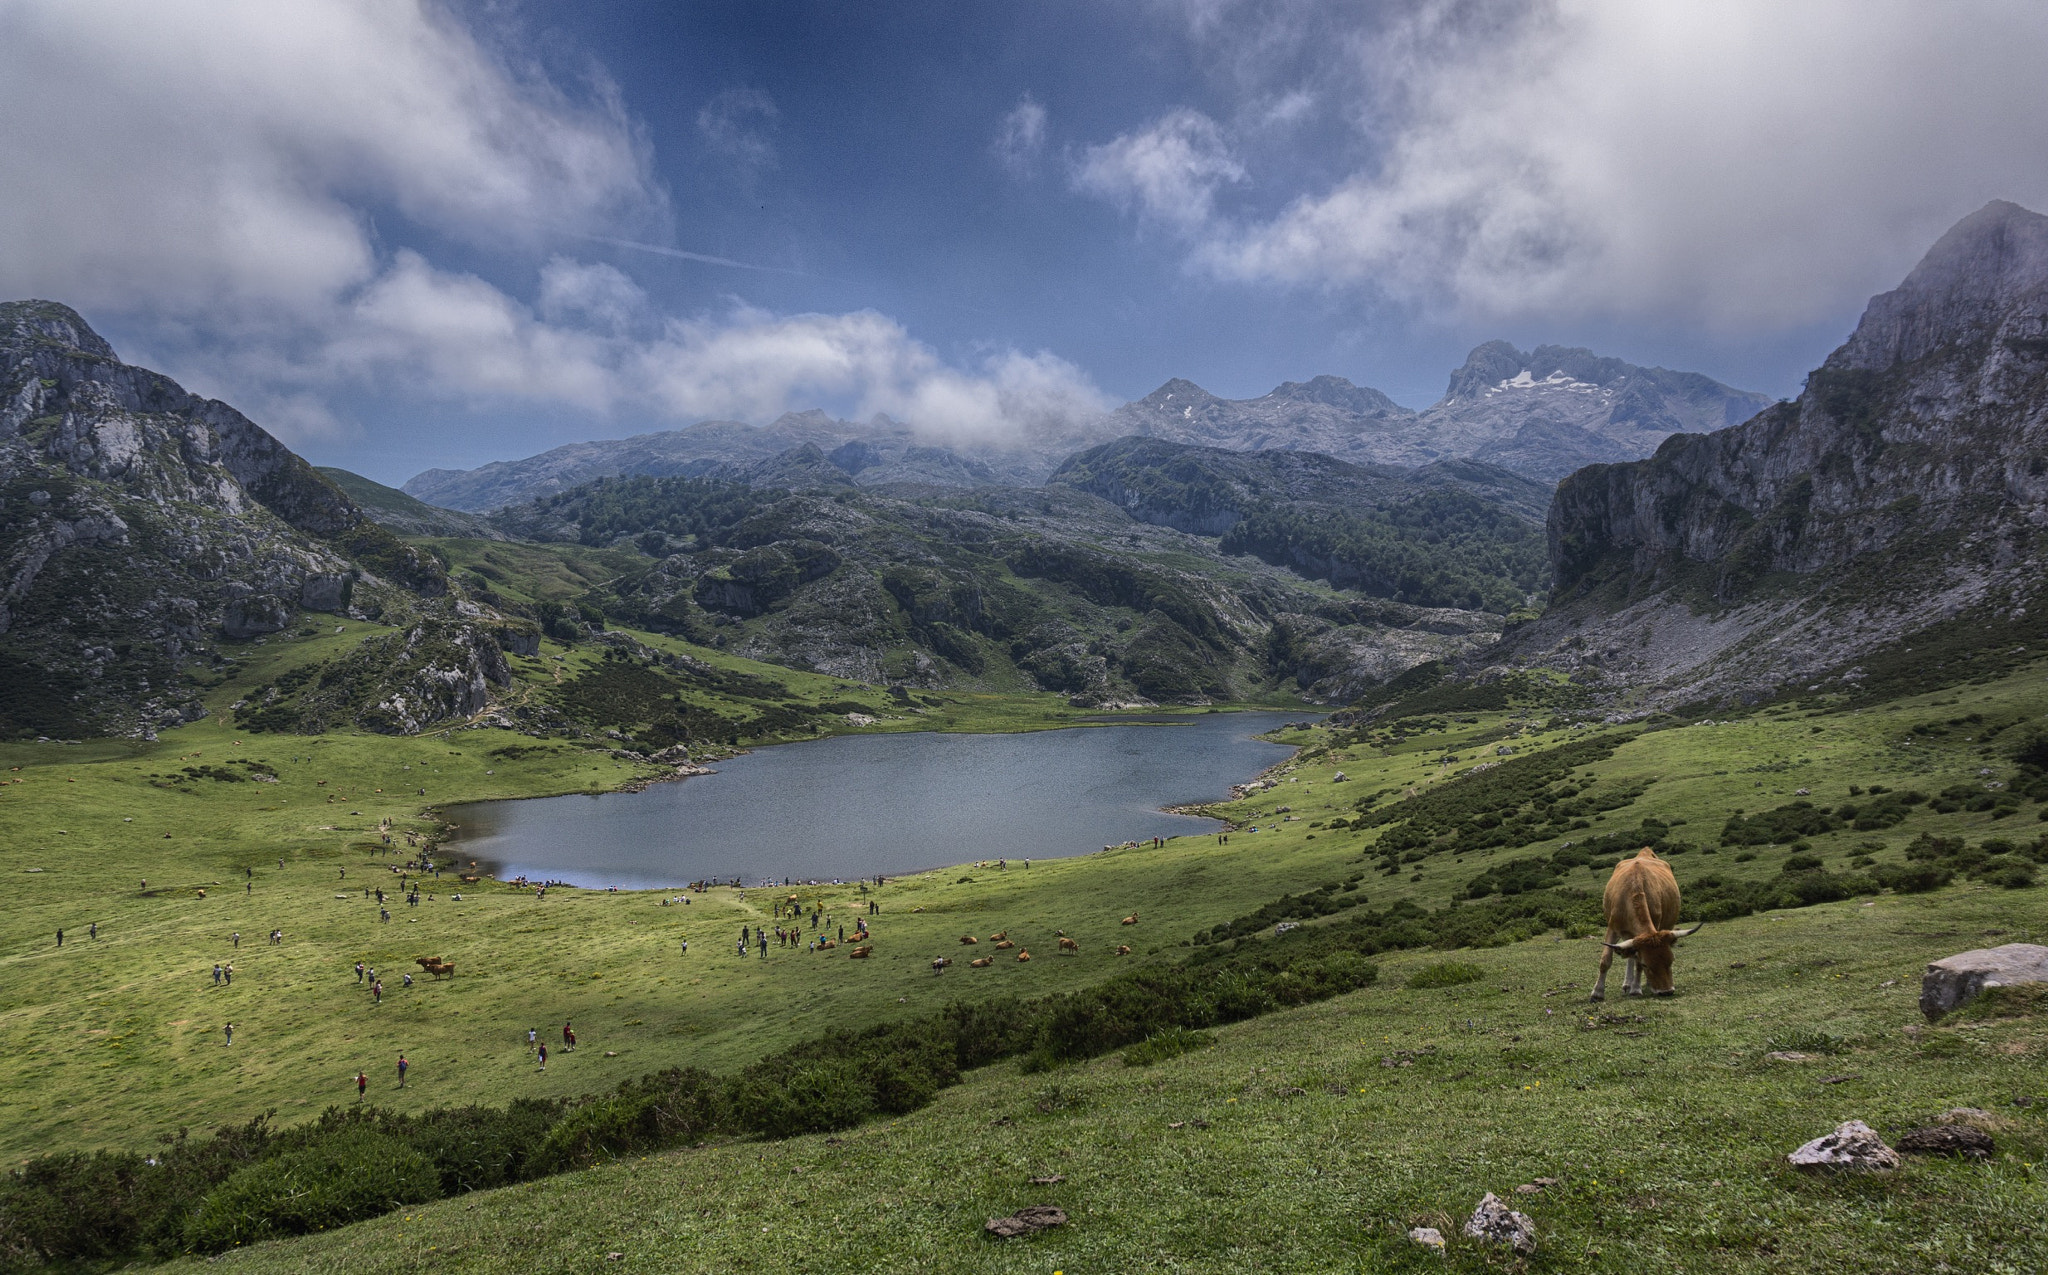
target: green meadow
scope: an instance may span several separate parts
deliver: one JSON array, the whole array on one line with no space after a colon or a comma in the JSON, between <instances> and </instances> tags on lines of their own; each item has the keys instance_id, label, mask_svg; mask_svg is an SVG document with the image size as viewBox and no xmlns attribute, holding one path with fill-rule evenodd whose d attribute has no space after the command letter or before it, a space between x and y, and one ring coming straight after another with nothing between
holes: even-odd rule
<instances>
[{"instance_id":1,"label":"green meadow","mask_svg":"<svg viewBox=\"0 0 2048 1275\"><path fill-rule=\"evenodd\" d=\"M1662 831L1681 885L1700 891L1773 880L1811 860L1842 874L1901 866L1925 834L1966 847L2033 844L2048 806L2024 795L2014 752L2048 705L2040 670L1862 709L1826 702L1770 706L1721 723L1584 722L1539 701L1485 712L1419 711L1366 729L1283 732L1301 750L1252 797L1211 807L1237 831L1018 866L962 864L880 888L872 960L781 948L739 960L731 938L792 892L850 930L867 900L852 886L697 893L530 891L443 875L415 908L398 895L407 832L433 836L436 808L463 800L610 789L655 773L602 749L481 728L402 738L238 734L228 704L289 667L338 653L376 628L352 623L251 646L210 697L218 712L150 743L10 744L0 755L0 837L11 887L0 898L0 1149L17 1160L56 1150L144 1147L272 1113L286 1124L353 1101L358 1068L372 1077L368 1101L393 1110L592 1094L671 1065L726 1071L821 1034L928 1014L953 1001L1057 993L1187 954L1189 941L1284 896L1326 887L1370 904L1445 907L1517 862L1545 858L1553 886L1596 894L1613 853L1574 863L1564 844ZM1553 1176L1558 1184L1516 1199L1545 1235L1536 1268L2022 1270L2043 1266L2040 1121L2042 1024L2025 1004L1985 1021L1917 1030L1917 973L1927 959L2048 933L2042 891L1961 874L1932 893L1881 892L1712 923L1679 951L1679 998L1586 1006L1599 946L1566 926L1477 951L1388 953L1374 987L1215 1031L1213 1046L1138 1068L1113 1055L1041 1073L992 1064L915 1113L826 1137L716 1143L465 1197L220 1260L275 1269L563 1269L624 1259L661 1270L1379 1270L1442 1265L1402 1237L1416 1223L1451 1233L1453 1269L1502 1264L1454 1236L1479 1194ZM1565 775L1578 792L1612 797L1538 842L1386 862L1375 850L1392 826L1356 816L1438 791L1463 793L1498 768L1598 735L1615 747ZM1782 1153L1852 1116L1892 1132L1961 1105L1993 1111L2001 1153L1989 1163L1916 1163L1885 1181L1812 1181L1783 1167ZM688 648L698 659L785 682L789 704L863 704L883 729L1019 730L1076 724L1057 697L887 693ZM1805 801L1829 810L1877 789L1928 794L1883 828L1819 828L1793 841L1723 845L1723 824ZM511 701L545 696L603 654L550 642L517 666ZM1001 1245L980 1237L982 1220L1033 1202L1067 1208L1067 1228ZM1415 973L1448 960L1476 967L1477 981L1437 988ZM1766 1062L1787 1041L1822 1042L1818 1062ZM526 1049L529 1026L557 1048L543 1074ZM357 960L383 976L381 1004L355 981ZM454 961L452 979L424 978L415 956ZM215 986L211 966L232 960L233 986ZM574 1020L580 1047L558 1049L563 1021ZM997 930L1034 955L993 950Z\"/></svg>"}]
</instances>

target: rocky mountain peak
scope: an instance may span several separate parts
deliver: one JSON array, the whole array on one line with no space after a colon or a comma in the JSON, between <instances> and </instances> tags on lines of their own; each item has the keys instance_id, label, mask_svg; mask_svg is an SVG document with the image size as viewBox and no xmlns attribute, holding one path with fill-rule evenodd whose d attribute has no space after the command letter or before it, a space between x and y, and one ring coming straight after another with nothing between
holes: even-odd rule
<instances>
[{"instance_id":1,"label":"rocky mountain peak","mask_svg":"<svg viewBox=\"0 0 2048 1275\"><path fill-rule=\"evenodd\" d=\"M1530 357L1505 340L1493 340L1475 347L1468 355L1465 363L1451 374L1445 396L1445 401L1477 398L1504 381L1512 380L1529 366Z\"/></svg>"},{"instance_id":2,"label":"rocky mountain peak","mask_svg":"<svg viewBox=\"0 0 2048 1275\"><path fill-rule=\"evenodd\" d=\"M1138 402L1155 408L1166 407L1178 410L1220 401L1217 397L1193 382L1184 378L1175 377L1169 380Z\"/></svg>"},{"instance_id":3,"label":"rocky mountain peak","mask_svg":"<svg viewBox=\"0 0 2048 1275\"><path fill-rule=\"evenodd\" d=\"M1967 344L1998 335L2014 340L2038 341L2048 334L2048 218L2005 200L1995 200L1960 221L1938 240L1896 289L1873 298L1851 339L1826 361L1829 368L1879 371L1919 359L1949 344Z\"/></svg>"},{"instance_id":4,"label":"rocky mountain peak","mask_svg":"<svg viewBox=\"0 0 2048 1275\"><path fill-rule=\"evenodd\" d=\"M1410 410L1403 407L1377 389L1356 385L1345 378L1332 375L1319 375L1306 382L1285 382L1266 395L1267 400L1282 402L1315 403L1363 415L1413 415Z\"/></svg>"},{"instance_id":5,"label":"rocky mountain peak","mask_svg":"<svg viewBox=\"0 0 2048 1275\"><path fill-rule=\"evenodd\" d=\"M0 343L9 346L43 345L56 347L59 351L118 361L112 346L95 332L76 311L63 304L41 299L0 303Z\"/></svg>"}]
</instances>

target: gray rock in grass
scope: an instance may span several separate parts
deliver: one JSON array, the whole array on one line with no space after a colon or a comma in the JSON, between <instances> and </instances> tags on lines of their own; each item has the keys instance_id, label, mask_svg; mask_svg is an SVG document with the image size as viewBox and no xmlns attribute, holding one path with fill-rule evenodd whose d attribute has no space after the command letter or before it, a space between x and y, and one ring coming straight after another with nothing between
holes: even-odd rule
<instances>
[{"instance_id":1,"label":"gray rock in grass","mask_svg":"<svg viewBox=\"0 0 2048 1275\"><path fill-rule=\"evenodd\" d=\"M1796 1167L1810 1171L1879 1172L1895 1169L1902 1163L1900 1157L1871 1127L1859 1120L1851 1120L1842 1124L1830 1133L1807 1143L1788 1155L1787 1160Z\"/></svg>"},{"instance_id":2,"label":"gray rock in grass","mask_svg":"<svg viewBox=\"0 0 2048 1275\"><path fill-rule=\"evenodd\" d=\"M1968 951L1929 963L1923 976L1920 1006L1924 1015L1933 1022L1992 987L2048 982L2048 945L2013 943L1994 948Z\"/></svg>"},{"instance_id":3,"label":"gray rock in grass","mask_svg":"<svg viewBox=\"0 0 2048 1275\"><path fill-rule=\"evenodd\" d=\"M1536 1247L1536 1229L1532 1220L1522 1213L1513 1210L1497 1196L1488 1191L1462 1229L1466 1237L1506 1245L1525 1255L1533 1253Z\"/></svg>"}]
</instances>

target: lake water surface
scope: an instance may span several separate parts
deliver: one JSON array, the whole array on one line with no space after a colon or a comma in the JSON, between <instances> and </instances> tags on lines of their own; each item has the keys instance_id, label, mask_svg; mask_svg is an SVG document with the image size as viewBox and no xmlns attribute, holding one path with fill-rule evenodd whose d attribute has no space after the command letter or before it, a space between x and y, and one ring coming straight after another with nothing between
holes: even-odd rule
<instances>
[{"instance_id":1,"label":"lake water surface","mask_svg":"<svg viewBox=\"0 0 2048 1275\"><path fill-rule=\"evenodd\" d=\"M1251 738L1303 714L1247 713L1200 714L1175 724L1102 726L995 735L921 733L854 735L770 747L717 763L717 774L652 785L643 792L561 796L449 807L460 855L489 865L500 878L557 879L581 885L656 888L714 879L851 879L981 859L1056 858L1099 850L1104 844L1205 831L1219 826L1210 820L1164 813L1164 805L1225 799L1228 788L1284 758L1290 749Z\"/></svg>"}]
</instances>

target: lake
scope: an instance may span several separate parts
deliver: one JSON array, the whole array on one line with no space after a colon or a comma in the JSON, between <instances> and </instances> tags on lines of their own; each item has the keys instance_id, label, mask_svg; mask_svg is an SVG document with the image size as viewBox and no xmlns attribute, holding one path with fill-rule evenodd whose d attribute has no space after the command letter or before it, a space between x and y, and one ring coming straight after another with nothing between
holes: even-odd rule
<instances>
[{"instance_id":1,"label":"lake","mask_svg":"<svg viewBox=\"0 0 2048 1275\"><path fill-rule=\"evenodd\" d=\"M584 887L662 888L698 880L839 879L891 875L971 860L1064 857L1098 850L1107 844L1203 832L1219 827L1214 821L1164 812L1165 805L1227 799L1229 788L1288 756L1291 749L1251 738L1304 714L1245 712L1196 715L1171 724L1112 725L988 735L920 733L853 735L769 747L716 763L717 774L655 784L640 792L525 799L448 807L461 859L477 859L502 879L564 880Z\"/></svg>"}]
</instances>

